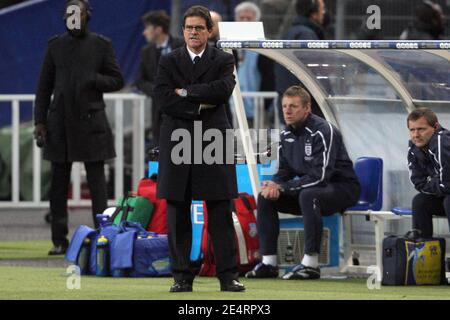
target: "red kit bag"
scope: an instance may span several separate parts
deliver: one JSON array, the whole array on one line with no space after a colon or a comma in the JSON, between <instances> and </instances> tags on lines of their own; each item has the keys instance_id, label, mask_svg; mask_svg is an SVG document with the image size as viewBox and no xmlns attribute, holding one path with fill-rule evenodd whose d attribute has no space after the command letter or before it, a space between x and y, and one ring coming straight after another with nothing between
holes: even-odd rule
<instances>
[{"instance_id":1,"label":"red kit bag","mask_svg":"<svg viewBox=\"0 0 450 320\"><path fill-rule=\"evenodd\" d=\"M154 232L158 234L167 234L167 203L165 199L161 199L157 198L156 193L157 186L156 175L155 175L150 178L141 179L138 186L137 195L144 197L148 199L153 203L154 207L154 211L149 224L146 231Z\"/></svg>"},{"instance_id":2,"label":"red kit bag","mask_svg":"<svg viewBox=\"0 0 450 320\"><path fill-rule=\"evenodd\" d=\"M247 193L239 193L239 197L232 201L232 211L236 239L237 249L238 269L240 274L243 275L247 272L253 269L256 264L260 262L259 245L259 238L256 226L256 219L254 211L256 210L256 202L253 196ZM208 232L208 222L206 205L204 202L204 223L202 235L201 250L203 258L200 275L207 276L216 276L216 268L212 244Z\"/></svg>"}]
</instances>

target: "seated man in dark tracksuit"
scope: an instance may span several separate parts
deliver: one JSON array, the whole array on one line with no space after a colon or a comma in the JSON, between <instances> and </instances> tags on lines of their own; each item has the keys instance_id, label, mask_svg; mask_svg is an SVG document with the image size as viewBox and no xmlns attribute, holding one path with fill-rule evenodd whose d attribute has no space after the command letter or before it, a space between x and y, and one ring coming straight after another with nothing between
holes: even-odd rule
<instances>
[{"instance_id":1,"label":"seated man in dark tracksuit","mask_svg":"<svg viewBox=\"0 0 450 320\"><path fill-rule=\"evenodd\" d=\"M413 224L413 228L421 231L421 235L425 238L432 237L433 233L432 215L438 215L443 216L447 215L450 224L450 132L440 126L436 114L427 108L419 108L408 114L407 123L411 139L409 142L408 159L408 163L411 181L419 192L414 198L412 202Z\"/></svg>"},{"instance_id":2,"label":"seated man in dark tracksuit","mask_svg":"<svg viewBox=\"0 0 450 320\"><path fill-rule=\"evenodd\" d=\"M257 211L257 225L260 236L260 248L263 259L254 269L246 274L246 278L267 278L278 277L277 256L277 241L279 233L279 221L278 212L294 214L303 216L305 233L305 254L300 265L295 266L292 271L285 274L282 279L320 279L319 257L323 226L322 217L343 211L357 202L360 190L360 186L343 142L341 134L335 127L325 120L311 113L311 98L307 91L299 86L292 86L285 91L282 100L283 115L287 126L285 131L281 132L279 155L279 168L272 181L264 181L258 198Z\"/></svg>"}]
</instances>

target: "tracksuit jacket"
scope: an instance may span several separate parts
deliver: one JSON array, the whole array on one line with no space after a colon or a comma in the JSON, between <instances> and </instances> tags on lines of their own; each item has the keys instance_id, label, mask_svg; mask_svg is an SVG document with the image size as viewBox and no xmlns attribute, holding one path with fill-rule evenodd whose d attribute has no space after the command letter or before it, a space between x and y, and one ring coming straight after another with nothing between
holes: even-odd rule
<instances>
[{"instance_id":1,"label":"tracksuit jacket","mask_svg":"<svg viewBox=\"0 0 450 320\"><path fill-rule=\"evenodd\" d=\"M334 126L327 121L311 113L301 126L296 128L289 126L281 133L279 151L279 171L273 176L273 181L280 185L287 194L292 194L297 192L304 188L316 186L323 186L329 183L349 183L359 187L359 183L353 168L353 164L349 157L340 133Z\"/></svg>"},{"instance_id":2,"label":"tracksuit jacket","mask_svg":"<svg viewBox=\"0 0 450 320\"><path fill-rule=\"evenodd\" d=\"M430 140L427 148L423 149L417 147L409 140L408 159L408 165L410 173L410 180L419 192L426 194L434 195L440 197L450 194L450 132L443 128L439 128L434 134Z\"/></svg>"}]
</instances>

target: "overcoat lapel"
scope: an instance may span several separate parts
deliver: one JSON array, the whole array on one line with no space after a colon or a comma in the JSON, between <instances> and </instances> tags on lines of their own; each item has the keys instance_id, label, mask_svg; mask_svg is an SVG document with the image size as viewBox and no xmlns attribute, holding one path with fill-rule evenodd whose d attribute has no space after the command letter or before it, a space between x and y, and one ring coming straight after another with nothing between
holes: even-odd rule
<instances>
[{"instance_id":1,"label":"overcoat lapel","mask_svg":"<svg viewBox=\"0 0 450 320\"><path fill-rule=\"evenodd\" d=\"M192 61L187 50L186 46L181 50L179 52L179 56L177 60L178 67L180 71L181 74L185 75L185 79L186 79L188 84L190 84L193 82L193 78L194 66Z\"/></svg>"},{"instance_id":2,"label":"overcoat lapel","mask_svg":"<svg viewBox=\"0 0 450 320\"><path fill-rule=\"evenodd\" d=\"M213 56L214 54L210 47L208 45L205 50L205 51L200 60L195 66L194 69L193 80L194 82L198 79L207 71L211 68L214 58Z\"/></svg>"}]
</instances>

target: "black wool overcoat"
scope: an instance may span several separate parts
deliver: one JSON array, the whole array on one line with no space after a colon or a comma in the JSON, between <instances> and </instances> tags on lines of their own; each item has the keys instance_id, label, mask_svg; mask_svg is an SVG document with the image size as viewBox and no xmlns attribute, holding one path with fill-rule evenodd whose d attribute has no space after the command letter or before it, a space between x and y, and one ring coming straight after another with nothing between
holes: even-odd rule
<instances>
[{"instance_id":1,"label":"black wool overcoat","mask_svg":"<svg viewBox=\"0 0 450 320\"><path fill-rule=\"evenodd\" d=\"M73 37L67 33L50 38L41 71L35 104L35 124L45 124L47 131L47 137L44 149L44 159L57 162L67 162L79 161L88 162L105 160L115 158L115 153L112 132L105 113L105 103L103 99L103 93L116 91L121 89L124 83L123 78L116 60L112 44L110 40L98 34L88 32L80 38Z\"/></svg>"},{"instance_id":2,"label":"black wool overcoat","mask_svg":"<svg viewBox=\"0 0 450 320\"><path fill-rule=\"evenodd\" d=\"M226 129L232 129L226 114L225 105L228 101L233 91L235 85L234 70L234 59L232 55L211 46L207 46L199 62L194 65L185 46L161 57L155 87L155 96L163 114L160 135L160 149L158 179L158 197L174 201L181 201L191 198L199 200L223 200L237 198L237 185L235 165L225 158L233 159L233 154L226 153ZM207 136L199 139L209 129L215 129L215 133L220 132L223 142L222 161L216 161L212 164L206 162L202 155L205 150L217 137L208 141ZM191 150L187 156L191 161L180 163L173 162L173 156L179 154L185 156L184 152L172 152L180 147L183 139L175 135L186 133L191 137ZM181 97L174 92L178 88L186 88L188 97ZM206 104L214 106L208 109L199 111L200 104ZM207 153L215 156L221 152L216 153ZM198 130L194 132L194 123ZM232 131L228 138L232 138ZM190 194L185 191L191 190Z\"/></svg>"}]
</instances>

